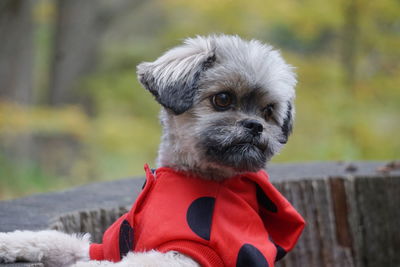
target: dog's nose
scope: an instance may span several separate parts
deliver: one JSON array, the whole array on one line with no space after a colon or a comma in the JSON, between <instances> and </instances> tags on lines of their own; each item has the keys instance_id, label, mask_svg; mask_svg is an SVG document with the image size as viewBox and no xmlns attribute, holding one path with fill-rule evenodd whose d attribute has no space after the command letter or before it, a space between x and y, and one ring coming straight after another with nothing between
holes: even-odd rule
<instances>
[{"instance_id":1,"label":"dog's nose","mask_svg":"<svg viewBox=\"0 0 400 267\"><path fill-rule=\"evenodd\" d=\"M256 136L260 135L263 131L263 127L261 123L256 120L255 120L245 119L247 120L242 120L240 123L242 126L250 130L251 133L255 136Z\"/></svg>"}]
</instances>

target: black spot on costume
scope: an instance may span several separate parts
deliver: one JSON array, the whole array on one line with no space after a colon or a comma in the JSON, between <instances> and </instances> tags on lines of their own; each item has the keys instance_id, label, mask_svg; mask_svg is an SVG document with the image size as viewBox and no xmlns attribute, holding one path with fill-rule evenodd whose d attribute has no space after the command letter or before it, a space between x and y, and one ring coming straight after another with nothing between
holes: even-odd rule
<instances>
[{"instance_id":1,"label":"black spot on costume","mask_svg":"<svg viewBox=\"0 0 400 267\"><path fill-rule=\"evenodd\" d=\"M211 225L212 221L213 209L214 211L215 198L209 197L201 197L192 202L188 209L186 219L187 217L187 222L189 226L193 231L195 233L202 238L206 240L210 240Z\"/></svg>"}]
</instances>

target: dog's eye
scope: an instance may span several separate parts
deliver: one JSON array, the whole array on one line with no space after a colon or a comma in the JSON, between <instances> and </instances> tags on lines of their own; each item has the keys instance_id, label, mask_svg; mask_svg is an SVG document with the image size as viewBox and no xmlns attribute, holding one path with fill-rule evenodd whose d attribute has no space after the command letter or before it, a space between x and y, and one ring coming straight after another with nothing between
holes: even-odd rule
<instances>
[{"instance_id":1,"label":"dog's eye","mask_svg":"<svg viewBox=\"0 0 400 267\"><path fill-rule=\"evenodd\" d=\"M270 104L263 110L263 114L266 121L267 120L271 119L274 113L274 104Z\"/></svg>"},{"instance_id":2,"label":"dog's eye","mask_svg":"<svg viewBox=\"0 0 400 267\"><path fill-rule=\"evenodd\" d=\"M222 92L224 93L219 93L213 96L212 99L212 103L217 110L226 110L230 108L233 102L233 98L231 94L230 93Z\"/></svg>"}]
</instances>

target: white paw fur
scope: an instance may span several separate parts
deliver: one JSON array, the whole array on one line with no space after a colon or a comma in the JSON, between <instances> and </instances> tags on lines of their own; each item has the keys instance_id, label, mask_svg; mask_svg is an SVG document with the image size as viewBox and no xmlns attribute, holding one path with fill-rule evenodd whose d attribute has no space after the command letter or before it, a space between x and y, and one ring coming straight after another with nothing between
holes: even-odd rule
<instances>
[{"instance_id":1,"label":"white paw fur","mask_svg":"<svg viewBox=\"0 0 400 267\"><path fill-rule=\"evenodd\" d=\"M16 231L8 233L0 233L0 261L8 263L18 261L41 262L47 267L60 267L69 266L78 261L85 260L89 260L89 243L90 236L89 234L81 235L69 235L61 232L50 230L36 232L30 231Z\"/></svg>"}]
</instances>

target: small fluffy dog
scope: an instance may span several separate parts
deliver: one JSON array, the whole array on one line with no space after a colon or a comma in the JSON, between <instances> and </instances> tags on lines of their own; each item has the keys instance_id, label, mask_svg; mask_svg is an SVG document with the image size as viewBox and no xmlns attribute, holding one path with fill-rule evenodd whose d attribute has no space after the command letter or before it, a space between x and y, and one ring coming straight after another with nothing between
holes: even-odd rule
<instances>
[{"instance_id":1,"label":"small fluffy dog","mask_svg":"<svg viewBox=\"0 0 400 267\"><path fill-rule=\"evenodd\" d=\"M207 266L270 266L292 248L304 226L304 221L268 181L268 177L263 170L268 160L282 148L292 130L296 79L293 68L284 61L277 50L256 40L246 41L236 36L219 35L186 39L184 44L168 51L154 62L143 62L137 67L138 78L145 88L152 93L162 107L160 118L163 128L163 134L158 156L158 168L154 173L147 168L147 184L130 213L120 218L106 233L102 244L90 245L89 235L69 235L54 231L17 231L10 233L0 233L0 261L11 262L18 260L41 262L46 266L131 266L180 266L184 267Z\"/></svg>"}]
</instances>

